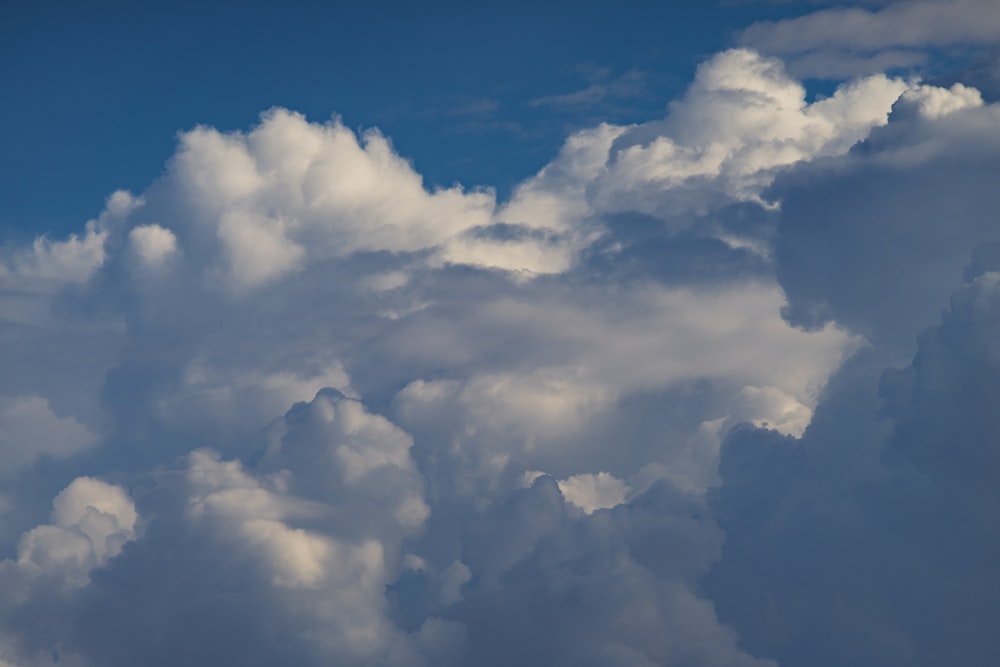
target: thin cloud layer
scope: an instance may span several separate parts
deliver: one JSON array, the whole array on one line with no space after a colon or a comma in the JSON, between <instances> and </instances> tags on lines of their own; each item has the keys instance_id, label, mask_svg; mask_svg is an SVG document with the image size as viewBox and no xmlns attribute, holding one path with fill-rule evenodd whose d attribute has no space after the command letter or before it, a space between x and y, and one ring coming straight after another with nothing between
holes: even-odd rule
<instances>
[{"instance_id":1,"label":"thin cloud layer","mask_svg":"<svg viewBox=\"0 0 1000 667\"><path fill-rule=\"evenodd\" d=\"M842 48L863 51L876 51L890 47L918 47L991 42L1000 37L1000 22L990 0L959 0L943 3L926 0L895 1L882 9L840 8L827 9L784 21L756 24L743 32L743 40L749 44L784 54L801 53L815 49Z\"/></svg>"},{"instance_id":2,"label":"thin cloud layer","mask_svg":"<svg viewBox=\"0 0 1000 667\"><path fill-rule=\"evenodd\" d=\"M926 61L926 50L934 48L985 46L995 44L1000 37L1000 22L995 3L990 0L897 0L881 8L839 7L821 10L795 18L754 24L742 32L740 40L744 45L769 53L789 58L794 71L801 76L819 76L835 79L920 65Z\"/></svg>"},{"instance_id":3,"label":"thin cloud layer","mask_svg":"<svg viewBox=\"0 0 1000 667\"><path fill-rule=\"evenodd\" d=\"M984 520L945 526L948 511L991 507L991 330L996 263L992 220L999 112L970 87L939 88L876 75L847 82L828 98L811 101L779 61L741 48L712 57L664 118L633 126L600 125L573 133L553 160L500 203L490 189L430 189L386 137L274 108L246 133L200 127L183 134L163 176L140 194L116 193L81 235L4 250L4 373L0 374L0 537L6 549L0 569L0 665L343 665L650 665L941 664L948 641L965 641L961 664L988 664L993 639L940 614L994 609L966 574L955 591L925 578L938 562L989 578L990 558L968 563L957 552L994 534ZM957 290L946 322L913 345ZM916 548L944 535L957 551ZM874 626L874 639L829 644ZM922 515L915 523L900 510L910 498ZM922 624L939 620L939 633L921 633ZM873 544L868 559L848 547Z\"/></svg>"}]
</instances>

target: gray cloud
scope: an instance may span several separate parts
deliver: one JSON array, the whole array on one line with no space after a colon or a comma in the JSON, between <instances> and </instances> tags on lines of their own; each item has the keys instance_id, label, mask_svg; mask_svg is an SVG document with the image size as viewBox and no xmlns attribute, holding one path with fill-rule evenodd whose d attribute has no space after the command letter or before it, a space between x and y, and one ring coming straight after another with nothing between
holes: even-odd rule
<instances>
[{"instance_id":1,"label":"gray cloud","mask_svg":"<svg viewBox=\"0 0 1000 667\"><path fill-rule=\"evenodd\" d=\"M793 176L777 186L786 202L777 234L778 274L789 295L793 318L832 317L867 336L872 346L846 364L831 381L801 441L751 427L734 430L725 441L720 466L721 483L710 503L727 539L721 558L705 582L723 620L735 626L748 650L777 658L781 664L860 665L990 664L1000 649L991 628L999 613L989 582L995 581L998 534L989 517L996 515L996 423L992 402L996 389L995 327L997 318L994 186L988 177L999 152L983 128L997 126L996 108L972 105L942 116L933 112L942 106L917 91L899 102L890 123L849 154Z\"/></svg>"},{"instance_id":2,"label":"gray cloud","mask_svg":"<svg viewBox=\"0 0 1000 667\"><path fill-rule=\"evenodd\" d=\"M991 42L1000 36L1000 24L992 3L987 0L960 0L946 4L929 0L911 0L893 3L877 11L854 8L840 8L824 10L793 19L769 23L758 23L745 30L742 38L747 44L784 54L832 48L847 48L852 50L873 52L889 47L920 47L961 43L976 43Z\"/></svg>"},{"instance_id":3,"label":"gray cloud","mask_svg":"<svg viewBox=\"0 0 1000 667\"><path fill-rule=\"evenodd\" d=\"M723 481L712 506L728 538L721 560L707 581L721 618L737 627L747 649L777 658L781 664L933 665L950 660L972 665L989 665L1000 649L991 625L1000 613L991 590L1000 538L991 519L997 512L995 422L991 399L997 387L992 338L996 316L993 273L987 273L956 295L942 325L925 331L912 365L876 377L882 358L861 359L840 375L803 440L798 443L766 431L736 430L725 444L721 467ZM876 385L888 407L879 420Z\"/></svg>"},{"instance_id":4,"label":"gray cloud","mask_svg":"<svg viewBox=\"0 0 1000 667\"><path fill-rule=\"evenodd\" d=\"M797 75L844 78L894 67L908 67L921 63L921 51L933 48L994 44L1000 37L1000 21L992 0L957 0L945 3L934 0L900 0L872 10L854 6L824 9L795 18L754 24L742 32L739 40L747 46L790 58L791 68Z\"/></svg>"}]
</instances>

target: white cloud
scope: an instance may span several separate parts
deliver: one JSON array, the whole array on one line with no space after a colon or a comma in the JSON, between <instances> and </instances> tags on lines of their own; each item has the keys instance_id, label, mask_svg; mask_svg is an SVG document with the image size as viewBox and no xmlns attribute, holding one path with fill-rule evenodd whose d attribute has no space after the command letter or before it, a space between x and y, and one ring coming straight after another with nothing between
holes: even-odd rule
<instances>
[{"instance_id":1,"label":"white cloud","mask_svg":"<svg viewBox=\"0 0 1000 667\"><path fill-rule=\"evenodd\" d=\"M137 226L130 230L129 239L137 254L145 264L155 268L161 265L173 254L178 251L176 238L171 231L155 224Z\"/></svg>"},{"instance_id":2,"label":"white cloud","mask_svg":"<svg viewBox=\"0 0 1000 667\"><path fill-rule=\"evenodd\" d=\"M119 554L126 543L135 539L135 530L138 517L133 502L124 489L89 477L79 477L54 498L53 505L52 523L35 527L23 535L18 546L17 569L26 577L51 573L58 574L71 586L84 586L90 570L107 564L109 559Z\"/></svg>"},{"instance_id":3,"label":"white cloud","mask_svg":"<svg viewBox=\"0 0 1000 667\"><path fill-rule=\"evenodd\" d=\"M902 81L876 76L840 87L830 98L807 104L804 87L786 74L782 63L747 50L732 50L716 56L699 67L695 80L683 98L673 104L662 126L638 127L620 138L607 175L600 182L596 198L602 211L637 211L659 217L670 217L690 211L704 212L733 201L758 201L778 169L821 156L844 153L876 126L884 124L893 103L907 87Z\"/></svg>"},{"instance_id":4,"label":"white cloud","mask_svg":"<svg viewBox=\"0 0 1000 667\"><path fill-rule=\"evenodd\" d=\"M7 280L23 279L47 281L57 283L81 283L86 281L104 264L106 257L105 245L110 229L118 225L134 211L141 208L145 202L124 191L117 191L108 197L105 208L99 217L87 222L83 235L71 234L63 241L54 241L44 235L37 237L30 248L19 249L9 256L0 258L0 276Z\"/></svg>"},{"instance_id":5,"label":"white cloud","mask_svg":"<svg viewBox=\"0 0 1000 667\"><path fill-rule=\"evenodd\" d=\"M192 491L187 510L194 519L210 521L220 539L237 541L265 567L265 574L275 586L294 588L315 588L327 586L332 581L348 582L359 576L364 580L381 579L383 564L379 542L342 543L334 537L292 526L287 522L320 516L328 511L324 506L287 495L281 476L257 480L246 472L238 461L223 461L213 452L200 450L192 453L189 459L188 477Z\"/></svg>"},{"instance_id":6,"label":"white cloud","mask_svg":"<svg viewBox=\"0 0 1000 667\"><path fill-rule=\"evenodd\" d=\"M344 398L332 399L322 392L310 405L303 404L286 417L287 427L280 448L267 454L272 464L291 463L295 470L278 469L266 474L255 474L237 460L222 460L217 453L203 450L191 453L187 460L188 516L197 531L205 530L205 553L217 557L235 548L240 555L233 557L237 565L248 561L256 567L255 595L269 598L268 588L278 592L275 603L318 630L309 643L322 654L352 661L372 659L402 639L387 617L384 589L401 565L400 537L417 529L427 519L427 508L409 480L408 437L383 418L366 413L357 401ZM407 476L372 478L372 472L381 467L401 470ZM311 590L322 596L303 610L298 599ZM357 458L343 461L347 449Z\"/></svg>"},{"instance_id":7,"label":"white cloud","mask_svg":"<svg viewBox=\"0 0 1000 667\"><path fill-rule=\"evenodd\" d=\"M982 96L978 90L956 83L949 89L923 85L906 91L901 97L898 107L903 108L914 106L924 118L939 118L964 109L978 108L983 106Z\"/></svg>"},{"instance_id":8,"label":"white cloud","mask_svg":"<svg viewBox=\"0 0 1000 667\"><path fill-rule=\"evenodd\" d=\"M602 215L638 212L658 218L674 231L689 228L701 217L734 202L762 202L762 193L780 169L822 156L842 154L874 128L885 123L892 106L909 84L877 74L839 87L831 98L808 103L803 85L789 77L781 62L746 49L735 49L717 55L699 66L695 80L681 99L671 104L665 119L628 127L604 125L571 135L559 155L535 177L523 183L498 214L500 220L515 222L539 221L549 228L564 232L574 220L576 242L569 242L566 249L589 243Z\"/></svg>"},{"instance_id":9,"label":"white cloud","mask_svg":"<svg viewBox=\"0 0 1000 667\"><path fill-rule=\"evenodd\" d=\"M183 135L181 150L173 161L169 176L202 223L214 227L226 253L227 274L237 288L259 285L309 263L364 250L402 252L432 249L470 229L489 225L495 200L490 192L464 192L458 188L426 192L419 175L391 147L388 141L374 130L359 137L337 121L324 125L311 124L299 115L278 108L264 115L261 124L247 135L225 135L205 127Z\"/></svg>"},{"instance_id":10,"label":"white cloud","mask_svg":"<svg viewBox=\"0 0 1000 667\"><path fill-rule=\"evenodd\" d=\"M567 232L577 226L591 212L586 202L587 186L606 171L608 157L614 142L627 129L607 124L602 124L597 127L580 131L569 137L554 160L543 168L539 173L518 186L512 198L501 210L498 216L501 221L515 224L535 225L561 232Z\"/></svg>"},{"instance_id":11,"label":"white cloud","mask_svg":"<svg viewBox=\"0 0 1000 667\"><path fill-rule=\"evenodd\" d=\"M559 489L567 501L575 505L588 514L600 509L612 508L624 502L630 490L627 484L604 471L596 474L585 474L575 475L558 482Z\"/></svg>"},{"instance_id":12,"label":"white cloud","mask_svg":"<svg viewBox=\"0 0 1000 667\"><path fill-rule=\"evenodd\" d=\"M73 234L63 241L52 241L46 237L40 237L36 239L31 250L19 253L13 258L11 270L18 275L30 278L38 278L62 282L82 282L88 279L105 261L104 243L106 234L97 223L92 221L87 226L83 237Z\"/></svg>"},{"instance_id":13,"label":"white cloud","mask_svg":"<svg viewBox=\"0 0 1000 667\"><path fill-rule=\"evenodd\" d=\"M305 252L303 247L289 240L286 234L287 224L279 219L268 219L237 211L227 212L221 216L219 223L219 235L226 252L230 276L238 287L253 287L285 274L297 268Z\"/></svg>"},{"instance_id":14,"label":"white cloud","mask_svg":"<svg viewBox=\"0 0 1000 667\"><path fill-rule=\"evenodd\" d=\"M782 294L768 285L747 285L716 290L676 290L644 285L610 303L583 290L557 301L535 295L531 301L507 301L491 305L486 313L468 313L475 330L513 330L519 335L501 340L524 351L506 372L479 372L460 380L415 380L394 398L394 418L417 437L447 444L434 462L447 470L445 483L463 498L519 483L525 470L544 470L561 478L602 469L619 477L633 475L641 466L655 461L673 466L696 487L713 481L719 439L726 431L719 425L710 439L704 439L698 419L678 429L667 443L654 439L632 443L628 455L616 454L615 442L622 430L635 428L621 405L646 393L677 391L672 401L698 414L702 403L713 405L702 419L724 419L729 426L744 420L766 421L787 432L801 434L828 376L860 342L834 326L809 333L788 326L781 318ZM455 331L453 322L443 321L426 332L404 331L400 338L408 347L393 347L388 358L400 366L422 358L436 367L459 365L447 355L457 351L446 335ZM710 395L696 393L687 399L685 388L700 383L717 386ZM754 392L770 399L747 401L743 398ZM486 352L488 359L503 352Z\"/></svg>"},{"instance_id":15,"label":"white cloud","mask_svg":"<svg viewBox=\"0 0 1000 667\"><path fill-rule=\"evenodd\" d=\"M333 454L343 471L345 481L349 483L357 482L368 473L382 466L389 465L408 470L413 466L409 455L412 439L382 417L366 414L359 402L351 401L329 402L321 398L324 417L333 427L337 444Z\"/></svg>"}]
</instances>

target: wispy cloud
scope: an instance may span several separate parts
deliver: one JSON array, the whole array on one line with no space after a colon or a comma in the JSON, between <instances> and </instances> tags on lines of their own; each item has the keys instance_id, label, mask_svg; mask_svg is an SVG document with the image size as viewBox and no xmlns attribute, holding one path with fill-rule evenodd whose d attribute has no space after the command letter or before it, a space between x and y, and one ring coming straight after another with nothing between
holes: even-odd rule
<instances>
[{"instance_id":1,"label":"wispy cloud","mask_svg":"<svg viewBox=\"0 0 1000 667\"><path fill-rule=\"evenodd\" d=\"M610 68L598 68L587 71L592 82L588 86L571 92L534 98L527 103L532 107L546 107L566 110L587 109L606 102L638 97L646 93L643 73L633 70L614 76Z\"/></svg>"},{"instance_id":2,"label":"wispy cloud","mask_svg":"<svg viewBox=\"0 0 1000 667\"><path fill-rule=\"evenodd\" d=\"M841 77L874 71L881 67L909 66L920 61L922 49L960 45L987 45L1000 40L1000 14L993 0L956 0L949 2L934 0L908 0L892 3L880 8L840 7L821 10L795 18L754 24L741 33L740 43L777 55L788 56L797 72L802 75Z\"/></svg>"}]
</instances>

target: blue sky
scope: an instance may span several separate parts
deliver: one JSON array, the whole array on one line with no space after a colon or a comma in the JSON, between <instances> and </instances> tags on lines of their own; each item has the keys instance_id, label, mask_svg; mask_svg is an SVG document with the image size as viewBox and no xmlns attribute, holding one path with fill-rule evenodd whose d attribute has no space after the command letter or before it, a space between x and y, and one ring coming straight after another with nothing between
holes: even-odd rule
<instances>
[{"instance_id":1,"label":"blue sky","mask_svg":"<svg viewBox=\"0 0 1000 667\"><path fill-rule=\"evenodd\" d=\"M136 189L158 176L179 132L202 123L225 129L248 129L261 111L277 105L295 109L320 122L338 113L350 127L380 127L433 184L489 185L504 191L545 164L570 131L595 121L637 122L658 114L685 87L698 61L730 44L733 31L756 19L801 12L797 6L698 2L518 2L495 5L479 3L232 3L216 2L137 5L110 1L86 5L66 2L4 3L0 83L6 91L0 117L5 156L0 177L5 184L0 223L7 233L68 232L99 209L107 193L117 188ZM604 97L532 107L532 100L577 92L594 84L611 88ZM52 184L59 183L60 196L50 196Z\"/></svg>"},{"instance_id":2,"label":"blue sky","mask_svg":"<svg viewBox=\"0 0 1000 667\"><path fill-rule=\"evenodd\" d=\"M1000 15L993 0L860 0L855 3L730 1L725 3L363 4L4 4L0 14L0 469L0 667L355 666L401 667L994 667L1000 660L1000 412Z\"/></svg>"}]
</instances>

